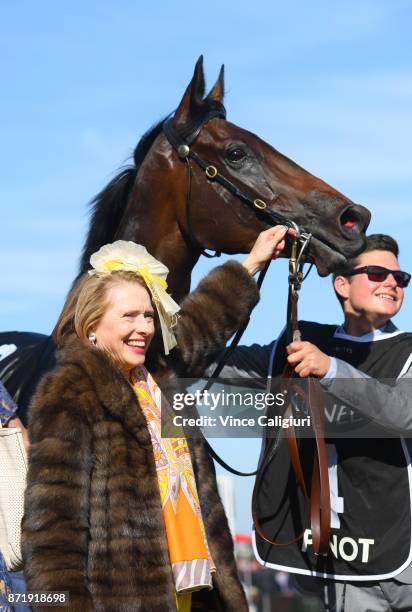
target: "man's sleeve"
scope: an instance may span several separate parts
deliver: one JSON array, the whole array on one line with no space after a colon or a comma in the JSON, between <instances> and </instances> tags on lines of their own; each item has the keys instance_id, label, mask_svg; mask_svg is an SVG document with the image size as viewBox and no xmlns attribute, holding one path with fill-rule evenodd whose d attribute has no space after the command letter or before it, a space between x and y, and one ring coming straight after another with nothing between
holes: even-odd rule
<instances>
[{"instance_id":1,"label":"man's sleeve","mask_svg":"<svg viewBox=\"0 0 412 612\"><path fill-rule=\"evenodd\" d=\"M271 356L276 347L277 339L265 345L253 344L249 346L241 346L237 347L227 361L218 377L221 380L252 379L265 379L268 375ZM207 369L205 376L211 376L218 362L218 360Z\"/></svg>"},{"instance_id":2,"label":"man's sleeve","mask_svg":"<svg viewBox=\"0 0 412 612\"><path fill-rule=\"evenodd\" d=\"M391 386L370 377L340 359L336 359L336 375L332 378L324 378L320 380L322 387L345 405L359 412L381 426L395 432L404 434L412 432L412 367Z\"/></svg>"}]
</instances>

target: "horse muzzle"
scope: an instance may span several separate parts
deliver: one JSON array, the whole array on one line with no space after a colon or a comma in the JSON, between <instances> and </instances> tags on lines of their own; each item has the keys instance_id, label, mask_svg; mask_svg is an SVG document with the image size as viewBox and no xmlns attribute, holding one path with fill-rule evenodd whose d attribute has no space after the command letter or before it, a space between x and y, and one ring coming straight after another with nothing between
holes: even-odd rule
<instances>
[{"instance_id":1,"label":"horse muzzle","mask_svg":"<svg viewBox=\"0 0 412 612\"><path fill-rule=\"evenodd\" d=\"M308 233L313 234L307 249L306 260L314 263L320 276L325 276L341 267L350 259L361 253L365 246L366 238L365 233L370 222L371 214L365 207L351 203L346 204L341 212L336 214L336 201L335 206L331 206L330 198L323 197L317 201L320 210L311 217L311 222L303 224L300 228L301 233ZM321 216L322 223L318 222Z\"/></svg>"}]
</instances>

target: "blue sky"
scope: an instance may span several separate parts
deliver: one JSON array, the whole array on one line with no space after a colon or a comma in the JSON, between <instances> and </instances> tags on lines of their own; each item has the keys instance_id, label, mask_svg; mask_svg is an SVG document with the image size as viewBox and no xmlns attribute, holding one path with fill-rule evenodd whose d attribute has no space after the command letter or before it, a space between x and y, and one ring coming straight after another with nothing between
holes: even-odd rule
<instances>
[{"instance_id":1,"label":"blue sky","mask_svg":"<svg viewBox=\"0 0 412 612\"><path fill-rule=\"evenodd\" d=\"M0 328L50 332L75 273L87 226L87 202L109 181L119 167L126 162L140 136L152 124L176 107L191 76L196 58L203 52L208 85L215 81L221 62L226 66L226 105L229 119L254 132L353 199L373 210L372 232L391 232L400 242L402 268L412 271L412 255L409 247L412 222L411 195L412 90L411 39L412 6L408 0L320 1L238 1L197 3L179 2L138 3L127 0L116 2L90 0L35 3L25 0L2 4L0 24L0 67L2 75L0 169L1 243L1 275ZM244 341L268 342L283 327L286 287L286 262L274 263ZM301 292L300 317L326 322L340 322L340 312L327 280L312 274ZM258 444L243 441L219 444L227 458L240 467L254 467ZM237 526L246 531L250 522L248 483L237 484ZM401 328L410 328L411 302L408 298L396 321ZM197 267L194 281L216 263L205 259Z\"/></svg>"}]
</instances>

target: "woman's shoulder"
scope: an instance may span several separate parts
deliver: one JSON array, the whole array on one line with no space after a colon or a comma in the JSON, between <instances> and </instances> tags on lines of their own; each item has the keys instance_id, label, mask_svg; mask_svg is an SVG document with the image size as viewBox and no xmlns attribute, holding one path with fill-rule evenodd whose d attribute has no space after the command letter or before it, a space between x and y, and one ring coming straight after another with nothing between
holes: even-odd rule
<instances>
[{"instance_id":1,"label":"woman's shoulder","mask_svg":"<svg viewBox=\"0 0 412 612\"><path fill-rule=\"evenodd\" d=\"M92 346L84 345L76 336L66 341L62 348L57 352L55 367L42 378L36 390L29 409L29 424L31 425L39 419L43 420L66 413L72 418L88 420L102 398L108 395L108 390L114 390L122 382L122 374L104 353Z\"/></svg>"},{"instance_id":2,"label":"woman's shoulder","mask_svg":"<svg viewBox=\"0 0 412 612\"><path fill-rule=\"evenodd\" d=\"M71 392L79 394L79 387L83 384L88 384L93 378L93 372L99 370L96 366L96 356L77 338L72 337L56 352L56 363L53 369L42 378L36 391L35 398L39 396L51 396L64 397Z\"/></svg>"},{"instance_id":3,"label":"woman's shoulder","mask_svg":"<svg viewBox=\"0 0 412 612\"><path fill-rule=\"evenodd\" d=\"M88 345L81 341L78 337L73 335L64 344L58 351L56 357L56 366L50 373L50 378L64 381L67 376L70 380L66 381L76 383L76 388L81 381L92 381L95 386L103 382L107 379L112 380L116 379L119 381L125 379L120 370L110 357L103 350L96 348L93 344ZM77 378L73 381L70 379L73 375Z\"/></svg>"},{"instance_id":4,"label":"woman's shoulder","mask_svg":"<svg viewBox=\"0 0 412 612\"><path fill-rule=\"evenodd\" d=\"M37 421L43 422L51 417L54 421L57 417L63 421L75 419L89 423L99 416L103 411L108 411L116 414L134 398L131 388L122 372L107 354L92 345L86 345L75 336L66 341L57 354L57 360L55 368L43 377L32 400L29 413L29 426L34 426Z\"/></svg>"}]
</instances>

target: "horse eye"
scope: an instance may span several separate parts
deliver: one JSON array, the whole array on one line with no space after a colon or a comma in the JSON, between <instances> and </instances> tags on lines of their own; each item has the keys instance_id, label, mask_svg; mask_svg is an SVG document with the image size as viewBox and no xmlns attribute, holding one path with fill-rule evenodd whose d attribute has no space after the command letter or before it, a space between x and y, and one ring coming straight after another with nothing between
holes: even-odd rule
<instances>
[{"instance_id":1,"label":"horse eye","mask_svg":"<svg viewBox=\"0 0 412 612\"><path fill-rule=\"evenodd\" d=\"M246 156L246 152L241 148L239 147L235 147L237 148L230 149L227 153L227 158L230 162L234 163L243 161Z\"/></svg>"}]
</instances>

